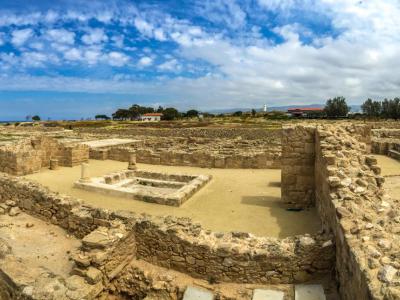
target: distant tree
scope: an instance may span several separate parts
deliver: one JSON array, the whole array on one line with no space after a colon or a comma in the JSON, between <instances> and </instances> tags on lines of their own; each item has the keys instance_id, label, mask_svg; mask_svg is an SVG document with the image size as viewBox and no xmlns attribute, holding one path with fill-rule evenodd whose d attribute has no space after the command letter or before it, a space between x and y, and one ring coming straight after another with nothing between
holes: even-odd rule
<instances>
[{"instance_id":1,"label":"distant tree","mask_svg":"<svg viewBox=\"0 0 400 300\"><path fill-rule=\"evenodd\" d=\"M243 112L241 111L237 111L232 114L232 115L236 117L239 117L243 115Z\"/></svg>"},{"instance_id":2,"label":"distant tree","mask_svg":"<svg viewBox=\"0 0 400 300\"><path fill-rule=\"evenodd\" d=\"M126 109L119 109L114 113L112 115L113 119L122 120L126 120L130 118L130 111Z\"/></svg>"},{"instance_id":3,"label":"distant tree","mask_svg":"<svg viewBox=\"0 0 400 300\"><path fill-rule=\"evenodd\" d=\"M36 115L32 117L32 120L35 121L40 121L41 120L40 116Z\"/></svg>"},{"instance_id":4,"label":"distant tree","mask_svg":"<svg viewBox=\"0 0 400 300\"><path fill-rule=\"evenodd\" d=\"M162 106L159 106L156 111L158 113L163 113L164 109Z\"/></svg>"},{"instance_id":5,"label":"distant tree","mask_svg":"<svg viewBox=\"0 0 400 300\"><path fill-rule=\"evenodd\" d=\"M346 100L344 97L335 97L335 98L327 100L324 110L325 114L329 117L346 117L349 111L350 111L350 107L347 105Z\"/></svg>"},{"instance_id":6,"label":"distant tree","mask_svg":"<svg viewBox=\"0 0 400 300\"><path fill-rule=\"evenodd\" d=\"M96 115L95 118L97 120L108 120L111 118L109 117L108 116L103 114L98 114L100 115Z\"/></svg>"},{"instance_id":7,"label":"distant tree","mask_svg":"<svg viewBox=\"0 0 400 300\"><path fill-rule=\"evenodd\" d=\"M372 117L376 118L381 116L382 107L381 102L377 101L374 101L370 99L367 99L362 105L361 107L364 114L369 117Z\"/></svg>"},{"instance_id":8,"label":"distant tree","mask_svg":"<svg viewBox=\"0 0 400 300\"><path fill-rule=\"evenodd\" d=\"M154 112L154 108L150 107L141 106L137 104L133 104L129 109L130 117L131 120L137 119L142 115L148 113L152 113Z\"/></svg>"},{"instance_id":9,"label":"distant tree","mask_svg":"<svg viewBox=\"0 0 400 300\"><path fill-rule=\"evenodd\" d=\"M179 113L175 108L169 107L170 108L166 108L163 110L163 114L162 119L165 120L174 120L178 118L179 118L180 114Z\"/></svg>"},{"instance_id":10,"label":"distant tree","mask_svg":"<svg viewBox=\"0 0 400 300\"><path fill-rule=\"evenodd\" d=\"M255 117L257 113L255 109L252 109L251 112L252 116Z\"/></svg>"},{"instance_id":11,"label":"distant tree","mask_svg":"<svg viewBox=\"0 0 400 300\"><path fill-rule=\"evenodd\" d=\"M396 119L396 120L400 118L400 98L397 98L397 97L390 101L390 104L391 118Z\"/></svg>"},{"instance_id":12,"label":"distant tree","mask_svg":"<svg viewBox=\"0 0 400 300\"><path fill-rule=\"evenodd\" d=\"M190 118L197 117L199 116L199 112L197 110L191 109L193 110L188 110L186 113L186 117Z\"/></svg>"},{"instance_id":13,"label":"distant tree","mask_svg":"<svg viewBox=\"0 0 400 300\"><path fill-rule=\"evenodd\" d=\"M205 112L204 114L203 112L203 117L206 118L212 118L216 116L214 114Z\"/></svg>"},{"instance_id":14,"label":"distant tree","mask_svg":"<svg viewBox=\"0 0 400 300\"><path fill-rule=\"evenodd\" d=\"M27 115L25 118L26 121L30 121L32 118L32 116L31 115Z\"/></svg>"},{"instance_id":15,"label":"distant tree","mask_svg":"<svg viewBox=\"0 0 400 300\"><path fill-rule=\"evenodd\" d=\"M270 111L265 114L265 117L266 119L277 120L289 119L289 117L285 112L281 111Z\"/></svg>"}]
</instances>

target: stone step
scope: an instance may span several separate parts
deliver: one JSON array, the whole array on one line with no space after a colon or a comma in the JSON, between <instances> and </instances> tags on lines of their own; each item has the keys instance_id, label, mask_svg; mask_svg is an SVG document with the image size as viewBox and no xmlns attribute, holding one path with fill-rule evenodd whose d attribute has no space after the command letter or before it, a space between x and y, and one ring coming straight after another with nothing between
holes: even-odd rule
<instances>
[{"instance_id":1,"label":"stone step","mask_svg":"<svg viewBox=\"0 0 400 300\"><path fill-rule=\"evenodd\" d=\"M260 289L256 289L253 291L253 295L252 300L284 300L284 296L285 296L284 292L275 290Z\"/></svg>"},{"instance_id":2,"label":"stone step","mask_svg":"<svg viewBox=\"0 0 400 300\"><path fill-rule=\"evenodd\" d=\"M398 160L400 160L400 152L392 149L393 150L389 150L388 152L388 156Z\"/></svg>"},{"instance_id":3,"label":"stone step","mask_svg":"<svg viewBox=\"0 0 400 300\"><path fill-rule=\"evenodd\" d=\"M295 285L295 300L326 300L325 294L322 285L318 284L297 284L299 285Z\"/></svg>"},{"instance_id":4,"label":"stone step","mask_svg":"<svg viewBox=\"0 0 400 300\"><path fill-rule=\"evenodd\" d=\"M185 291L183 298L183 300L212 300L215 298L214 297L213 293L205 289L193 286L188 286Z\"/></svg>"}]
</instances>

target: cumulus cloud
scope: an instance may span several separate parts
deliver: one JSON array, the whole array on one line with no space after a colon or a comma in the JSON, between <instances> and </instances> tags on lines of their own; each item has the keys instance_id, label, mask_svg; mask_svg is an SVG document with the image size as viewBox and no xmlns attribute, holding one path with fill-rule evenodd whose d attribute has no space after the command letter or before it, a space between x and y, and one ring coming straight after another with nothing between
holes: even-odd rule
<instances>
[{"instance_id":1,"label":"cumulus cloud","mask_svg":"<svg viewBox=\"0 0 400 300\"><path fill-rule=\"evenodd\" d=\"M88 64L93 65L97 63L101 58L102 54L101 51L97 50L86 50L84 53L84 59Z\"/></svg>"},{"instance_id":2,"label":"cumulus cloud","mask_svg":"<svg viewBox=\"0 0 400 300\"><path fill-rule=\"evenodd\" d=\"M153 61L153 59L149 57L145 56L145 57L140 58L138 62L138 65L142 67L146 67L152 65Z\"/></svg>"},{"instance_id":3,"label":"cumulus cloud","mask_svg":"<svg viewBox=\"0 0 400 300\"><path fill-rule=\"evenodd\" d=\"M64 29L51 29L46 32L48 38L53 41L58 43L67 44L74 44L75 40L75 33L69 31Z\"/></svg>"},{"instance_id":4,"label":"cumulus cloud","mask_svg":"<svg viewBox=\"0 0 400 300\"><path fill-rule=\"evenodd\" d=\"M246 13L235 0L207 0L203 1L199 1L199 14L213 22L218 24L222 24L234 29L239 28L245 25L246 17Z\"/></svg>"},{"instance_id":5,"label":"cumulus cloud","mask_svg":"<svg viewBox=\"0 0 400 300\"><path fill-rule=\"evenodd\" d=\"M200 101L204 107L222 107L255 106L266 103L277 104L311 103L320 102L338 94L347 96L351 102L359 102L368 97L389 97L398 96L400 81L397 72L400 66L400 37L398 33L400 26L400 8L397 0L376 0L366 1L344 0L258 0L256 8L239 1L216 0L196 2L196 18L191 14L176 17L167 11L158 11L152 6L119 14L112 10L102 15L97 11L91 13L71 11L62 16L56 11L49 14L46 29L23 28L38 19L36 14L28 14L28 20L17 14L0 15L0 24L20 23L15 27L10 27L11 44L18 48L25 44L29 45L29 54L0 53L0 66L2 70L15 66L26 65L29 59L33 65L44 70L49 63L79 66L106 64L117 68L101 75L109 76L109 80L98 80L94 78L64 77L46 78L54 89L73 91L127 93L139 91L147 96L161 99L165 97L179 101ZM8 77L0 77L0 89L36 89L48 88L43 79L26 72L24 80L17 80L11 71ZM59 22L77 20L72 30L53 28L55 20ZM156 74L152 79L140 83L141 72L154 70ZM89 20L94 17L103 24L91 29ZM318 25L320 21L328 27L322 30ZM271 12L280 22L269 19ZM198 14L203 14L202 22L197 21ZM161 72L169 72L167 79L162 76ZM47 37L38 36L38 32L47 33ZM210 96L204 101L205 89ZM137 59L138 52L145 56ZM118 75L119 68L126 68ZM63 62L57 61L57 57L63 58ZM42 13L39 19L47 15Z\"/></svg>"},{"instance_id":6,"label":"cumulus cloud","mask_svg":"<svg viewBox=\"0 0 400 300\"><path fill-rule=\"evenodd\" d=\"M116 66L120 67L124 65L129 61L129 57L126 55L122 53L113 51L108 54L108 63L112 66Z\"/></svg>"},{"instance_id":7,"label":"cumulus cloud","mask_svg":"<svg viewBox=\"0 0 400 300\"><path fill-rule=\"evenodd\" d=\"M27 40L33 36L33 30L29 28L25 28L27 29L16 30L12 31L12 36L11 41L14 46L19 47L23 45Z\"/></svg>"},{"instance_id":8,"label":"cumulus cloud","mask_svg":"<svg viewBox=\"0 0 400 300\"><path fill-rule=\"evenodd\" d=\"M82 38L83 43L88 44L86 45L98 44L103 42L107 42L108 38L103 29L97 28L93 29L88 30L88 33L83 35Z\"/></svg>"},{"instance_id":9,"label":"cumulus cloud","mask_svg":"<svg viewBox=\"0 0 400 300\"><path fill-rule=\"evenodd\" d=\"M64 53L65 60L66 59L72 61L77 61L82 59L82 54L80 50L75 48L72 48L70 49Z\"/></svg>"},{"instance_id":10,"label":"cumulus cloud","mask_svg":"<svg viewBox=\"0 0 400 300\"><path fill-rule=\"evenodd\" d=\"M181 66L177 60L175 59L170 59L159 65L158 68L161 72L162 71L176 72L181 70Z\"/></svg>"}]
</instances>

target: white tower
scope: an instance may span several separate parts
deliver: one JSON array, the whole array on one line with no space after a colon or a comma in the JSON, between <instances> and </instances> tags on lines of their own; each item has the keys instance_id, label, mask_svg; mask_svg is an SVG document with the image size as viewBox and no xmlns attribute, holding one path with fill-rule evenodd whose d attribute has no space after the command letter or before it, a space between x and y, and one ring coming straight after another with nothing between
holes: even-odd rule
<instances>
[{"instance_id":1,"label":"white tower","mask_svg":"<svg viewBox=\"0 0 400 300\"><path fill-rule=\"evenodd\" d=\"M263 112L267 112L267 105L265 104L264 103Z\"/></svg>"}]
</instances>

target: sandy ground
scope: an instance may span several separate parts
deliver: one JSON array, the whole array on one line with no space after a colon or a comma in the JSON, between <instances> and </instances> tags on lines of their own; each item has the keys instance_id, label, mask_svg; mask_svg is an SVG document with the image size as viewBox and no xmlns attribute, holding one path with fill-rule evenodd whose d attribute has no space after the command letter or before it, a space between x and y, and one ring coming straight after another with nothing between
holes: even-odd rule
<instances>
[{"instance_id":1,"label":"sandy ground","mask_svg":"<svg viewBox=\"0 0 400 300\"><path fill-rule=\"evenodd\" d=\"M65 231L58 226L53 225L21 212L18 216L11 217L7 215L0 215L0 237L10 245L12 249L12 254L22 261L27 266L31 269L34 269L43 267L60 276L68 277L73 266L73 262L69 260L69 256L67 252L77 248L81 245L80 241L71 236L67 235ZM30 224L34 226L27 228L25 224Z\"/></svg>"},{"instance_id":2,"label":"sandy ground","mask_svg":"<svg viewBox=\"0 0 400 300\"><path fill-rule=\"evenodd\" d=\"M26 177L37 181L55 191L71 195L82 199L86 202L97 206L117 210L121 209L134 211L139 213L144 212L154 215L172 215L189 217L202 224L204 228L216 231L241 231L250 232L260 236L283 237L306 233L313 233L320 229L320 222L315 210L296 212L290 212L285 210L280 201L280 170L210 169L191 167L184 167L138 164L139 169L173 173L202 174L208 174L213 176L212 180L179 208L108 196L73 188L73 182L80 178L80 166L69 168L61 168L55 171L46 170ZM98 176L127 168L127 163L112 161L91 160L89 169L91 176Z\"/></svg>"},{"instance_id":3,"label":"sandy ground","mask_svg":"<svg viewBox=\"0 0 400 300\"><path fill-rule=\"evenodd\" d=\"M381 167L382 171L382 176L392 176L396 175L400 176L400 161L394 159L384 155L373 155L377 158L378 162L378 165Z\"/></svg>"}]
</instances>

